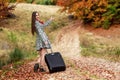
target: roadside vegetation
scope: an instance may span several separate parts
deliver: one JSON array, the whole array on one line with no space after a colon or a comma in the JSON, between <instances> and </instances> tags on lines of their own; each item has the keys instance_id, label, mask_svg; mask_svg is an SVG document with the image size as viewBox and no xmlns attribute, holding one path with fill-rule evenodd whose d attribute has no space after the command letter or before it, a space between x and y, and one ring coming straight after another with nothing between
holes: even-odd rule
<instances>
[{"instance_id":1,"label":"roadside vegetation","mask_svg":"<svg viewBox=\"0 0 120 80\"><path fill-rule=\"evenodd\" d=\"M101 58L115 62L120 62L120 46L119 48L120 43L118 42L119 43L115 43L116 40L114 38L114 42L113 40L106 39L108 38L100 37L96 36L90 33L87 34L86 32L84 36L82 35L80 35L80 42L81 40L80 45L82 48L81 55L88 57L92 56L93 57Z\"/></svg>"}]
</instances>

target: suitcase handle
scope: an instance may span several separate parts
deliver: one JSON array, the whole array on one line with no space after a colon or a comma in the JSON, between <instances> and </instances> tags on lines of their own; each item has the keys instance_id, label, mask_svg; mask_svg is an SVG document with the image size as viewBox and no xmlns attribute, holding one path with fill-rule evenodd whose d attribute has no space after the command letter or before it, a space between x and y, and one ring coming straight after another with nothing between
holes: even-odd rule
<instances>
[{"instance_id":1,"label":"suitcase handle","mask_svg":"<svg viewBox=\"0 0 120 80\"><path fill-rule=\"evenodd\" d=\"M52 48L51 47L50 50L52 54L53 52ZM48 52L48 50L46 49L47 54Z\"/></svg>"}]
</instances>

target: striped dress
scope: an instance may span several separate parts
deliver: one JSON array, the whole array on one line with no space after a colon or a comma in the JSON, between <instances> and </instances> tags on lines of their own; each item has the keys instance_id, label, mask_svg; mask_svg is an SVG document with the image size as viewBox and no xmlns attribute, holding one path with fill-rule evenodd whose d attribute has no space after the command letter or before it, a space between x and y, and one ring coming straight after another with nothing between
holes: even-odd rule
<instances>
[{"instance_id":1,"label":"striped dress","mask_svg":"<svg viewBox=\"0 0 120 80\"><path fill-rule=\"evenodd\" d=\"M36 32L37 33L36 38L36 50L40 50L41 48L50 49L51 48L51 44L48 38L48 37L44 31L44 28L47 26L51 23L51 20L46 21L48 22L43 23L43 24L36 20L35 22ZM46 45L45 42L49 43Z\"/></svg>"}]
</instances>

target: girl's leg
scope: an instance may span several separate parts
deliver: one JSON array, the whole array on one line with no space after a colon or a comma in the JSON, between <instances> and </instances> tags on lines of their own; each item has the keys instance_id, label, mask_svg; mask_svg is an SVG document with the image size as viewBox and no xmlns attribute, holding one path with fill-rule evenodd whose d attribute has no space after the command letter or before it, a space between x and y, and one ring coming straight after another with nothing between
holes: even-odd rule
<instances>
[{"instance_id":1,"label":"girl's leg","mask_svg":"<svg viewBox=\"0 0 120 80\"><path fill-rule=\"evenodd\" d=\"M42 49L40 49L38 53L39 53L39 57L37 62L40 64L41 62L41 57Z\"/></svg>"},{"instance_id":2,"label":"girl's leg","mask_svg":"<svg viewBox=\"0 0 120 80\"><path fill-rule=\"evenodd\" d=\"M40 62L41 57L40 59L40 57L42 52L41 48L38 52L39 53L39 57L36 64L34 66L34 72L37 72L39 68Z\"/></svg>"},{"instance_id":3,"label":"girl's leg","mask_svg":"<svg viewBox=\"0 0 120 80\"><path fill-rule=\"evenodd\" d=\"M45 64L45 60L44 59L46 51L46 49L42 48L40 55L40 62L41 66L44 66Z\"/></svg>"},{"instance_id":4,"label":"girl's leg","mask_svg":"<svg viewBox=\"0 0 120 80\"><path fill-rule=\"evenodd\" d=\"M47 50L43 48L39 50L39 57L37 62L39 63L36 63L34 67L34 71L37 72L39 66L41 72L45 72L44 68L42 67L45 67L45 62L44 58L46 51Z\"/></svg>"}]
</instances>

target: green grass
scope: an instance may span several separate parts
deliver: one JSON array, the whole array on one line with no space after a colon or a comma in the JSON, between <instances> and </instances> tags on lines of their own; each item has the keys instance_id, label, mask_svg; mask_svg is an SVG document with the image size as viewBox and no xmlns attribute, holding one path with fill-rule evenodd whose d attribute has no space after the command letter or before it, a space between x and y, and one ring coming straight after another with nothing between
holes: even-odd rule
<instances>
[{"instance_id":1,"label":"green grass","mask_svg":"<svg viewBox=\"0 0 120 80\"><path fill-rule=\"evenodd\" d=\"M17 46L14 50L14 52L13 50L10 54L10 62L15 62L20 60L24 58L24 54L26 53L22 53L24 52L19 48Z\"/></svg>"},{"instance_id":2,"label":"green grass","mask_svg":"<svg viewBox=\"0 0 120 80\"><path fill-rule=\"evenodd\" d=\"M101 42L96 38L94 37L93 39L93 36L80 36L80 41L81 41L80 45L82 49L81 54L82 56L86 56L86 57L90 56L98 58L103 58L111 61L120 62L120 47L115 45L116 44L111 44L111 42L110 41L106 42L108 40L104 39L106 40L105 43L103 38L100 39L104 41L102 42Z\"/></svg>"},{"instance_id":3,"label":"green grass","mask_svg":"<svg viewBox=\"0 0 120 80\"><path fill-rule=\"evenodd\" d=\"M18 42L17 41L17 37L15 33L11 32L8 34L8 39L14 43Z\"/></svg>"},{"instance_id":4,"label":"green grass","mask_svg":"<svg viewBox=\"0 0 120 80\"><path fill-rule=\"evenodd\" d=\"M0 56L0 68L1 70L2 66L7 65L9 60L9 56L6 54L2 54L4 55Z\"/></svg>"},{"instance_id":5,"label":"green grass","mask_svg":"<svg viewBox=\"0 0 120 80\"><path fill-rule=\"evenodd\" d=\"M100 52L100 51L99 52L97 47L93 49L92 47L89 47L89 48L88 47L86 48L86 47L82 48L81 54L84 56L88 57L89 56L97 57L97 58L103 58L111 61L120 62L120 48L119 47L117 47L118 48L114 47L114 49L111 48L112 50L109 50L107 49L109 47L105 48L103 51ZM115 48L116 48L116 49Z\"/></svg>"}]
</instances>

